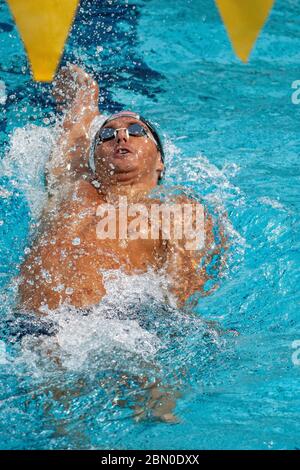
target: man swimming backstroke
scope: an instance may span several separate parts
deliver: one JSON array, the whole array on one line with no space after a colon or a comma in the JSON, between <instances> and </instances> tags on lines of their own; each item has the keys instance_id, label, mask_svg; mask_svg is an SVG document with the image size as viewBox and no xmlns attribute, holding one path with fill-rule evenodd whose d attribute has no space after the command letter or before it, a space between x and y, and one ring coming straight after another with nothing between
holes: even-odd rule
<instances>
[{"instance_id":1,"label":"man swimming backstroke","mask_svg":"<svg viewBox=\"0 0 300 470\"><path fill-rule=\"evenodd\" d=\"M225 259L222 253L226 252L226 240L219 226L217 242L212 218L200 203L184 194L181 189L174 194L161 184L165 167L163 146L154 125L133 111L123 111L106 118L100 115L98 108L98 84L79 67L72 65L62 69L55 82L54 93L58 108L64 111L58 137L46 168L46 178L49 198L41 217L38 233L28 256L22 265L19 288L19 307L22 312L34 312L40 317L67 304L88 313L90 307L99 304L106 293L103 273L117 270L129 276L146 273L149 269L163 277L168 294L165 301L174 303L181 308L194 293L208 294L205 288L206 281L213 276L207 269L211 261L217 257L222 265ZM173 413L177 398L182 394L157 378L153 381L142 373L134 378L140 388L146 392L144 404L139 401L130 406L134 411L135 420L144 419L151 410L151 416L168 423L175 423L179 420ZM52 389L54 396L63 397L65 393L64 384L61 390ZM119 381L130 388L130 381L124 373ZM60 360L55 356L54 361L61 368ZM153 363L153 372L156 377L157 365ZM50 359L53 352L47 351Z\"/></svg>"},{"instance_id":2,"label":"man swimming backstroke","mask_svg":"<svg viewBox=\"0 0 300 470\"><path fill-rule=\"evenodd\" d=\"M20 302L23 308L41 314L65 304L83 308L98 304L105 294L102 271L119 269L127 274L142 273L150 269L159 272L165 272L170 291L178 305L183 305L192 294L202 291L207 280L206 263L223 247L215 242L212 219L199 203L181 194L170 198L167 210L159 197L150 196L161 180L164 170L164 154L161 141L153 125L136 113L129 111L120 112L109 117L91 134L91 129L99 120L98 99L99 91L97 83L79 67L73 65L62 69L55 82L54 93L58 106L65 109L60 135L53 150L47 169L49 201L42 215L40 230L29 255L21 267Z\"/></svg>"}]
</instances>

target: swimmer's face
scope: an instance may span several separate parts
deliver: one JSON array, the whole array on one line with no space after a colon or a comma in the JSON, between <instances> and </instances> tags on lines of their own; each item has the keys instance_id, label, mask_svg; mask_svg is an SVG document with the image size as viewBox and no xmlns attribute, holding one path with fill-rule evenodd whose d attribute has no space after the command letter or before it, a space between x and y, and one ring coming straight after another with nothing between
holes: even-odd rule
<instances>
[{"instance_id":1,"label":"swimmer's face","mask_svg":"<svg viewBox=\"0 0 300 470\"><path fill-rule=\"evenodd\" d=\"M98 143L95 148L95 168L98 181L108 181L112 184L117 183L131 184L138 183L151 183L155 186L163 169L163 164L161 160L161 155L155 143L147 136L128 136L125 129L121 129L113 139ZM104 126L116 129L122 128L126 128L133 123L138 123L144 127L149 132L150 132L146 125L140 121L132 117L120 117L109 122Z\"/></svg>"}]
</instances>

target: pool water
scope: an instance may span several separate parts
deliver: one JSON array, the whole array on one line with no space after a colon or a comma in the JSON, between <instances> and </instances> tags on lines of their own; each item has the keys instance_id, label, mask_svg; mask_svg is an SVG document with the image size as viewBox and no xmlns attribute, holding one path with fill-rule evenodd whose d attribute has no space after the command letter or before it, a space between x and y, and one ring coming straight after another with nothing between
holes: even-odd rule
<instances>
[{"instance_id":1,"label":"pool water","mask_svg":"<svg viewBox=\"0 0 300 470\"><path fill-rule=\"evenodd\" d=\"M300 41L298 0L278 0L247 64L243 64L235 58L213 1L205 0L162 0L124 0L82 1L64 53L63 62L75 62L93 74L100 84L100 109L105 112L126 109L137 110L157 123L164 138L167 156L166 185L185 185L202 198L213 213L227 213L227 233L230 239L230 253L225 274L219 281L219 289L207 297L200 297L191 315L164 305L164 281L149 273L129 279L119 273L107 273L108 293L101 306L94 307L88 318L70 308L64 308L53 318L56 336L37 336L27 328L26 319L12 317L19 265L26 254L45 196L42 171L53 141L54 108L49 85L32 83L22 46L6 4L0 0L0 113L1 170L0 183L0 286L1 290L0 397L0 449L112 448L120 449L295 449L300 447L300 368L295 341L300 340L299 317L299 162L300 146L298 136L300 108L292 103L292 82L299 79ZM136 380L138 375L159 376L171 388L182 392L175 405L179 424L163 423L149 417L139 421L133 419L133 407L146 395ZM46 355L49 349L60 359L62 369ZM32 323L31 327L48 332L50 327ZM234 329L240 334L223 333Z\"/></svg>"}]
</instances>

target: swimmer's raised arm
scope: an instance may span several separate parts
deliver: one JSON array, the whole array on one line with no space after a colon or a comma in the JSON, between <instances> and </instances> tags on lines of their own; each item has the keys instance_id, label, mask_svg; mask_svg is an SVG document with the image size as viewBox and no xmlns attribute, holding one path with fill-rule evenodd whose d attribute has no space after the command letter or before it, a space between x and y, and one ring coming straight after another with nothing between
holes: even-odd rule
<instances>
[{"instance_id":1,"label":"swimmer's raised arm","mask_svg":"<svg viewBox=\"0 0 300 470\"><path fill-rule=\"evenodd\" d=\"M89 173L88 164L88 159L90 144L90 138L89 134L90 126L94 118L99 114L98 103L99 89L97 84L93 78L76 65L72 65L67 67L62 68L54 82L53 94L56 100L59 110L65 110L62 122L58 130L59 135L51 155L47 168L47 181L50 192L55 188L66 183L76 181L80 175Z\"/></svg>"},{"instance_id":2,"label":"swimmer's raised arm","mask_svg":"<svg viewBox=\"0 0 300 470\"><path fill-rule=\"evenodd\" d=\"M199 202L183 197L179 197L177 202L185 204L191 204L193 207L192 226L196 228L196 209L198 205L198 213L203 215L203 222L201 230L204 232L203 245L201 248L191 247L189 241L184 235L181 239L170 239L167 243L167 259L166 268L169 279L171 292L175 295L179 306L184 304L191 296L197 292L207 295L212 290L206 291L204 287L207 281L216 275L208 272L208 266L215 259L215 267L220 273L224 267L226 262L227 240L222 227L218 227L218 235L219 240L217 240L214 232L215 227L212 218ZM218 287L215 283L213 289Z\"/></svg>"}]
</instances>

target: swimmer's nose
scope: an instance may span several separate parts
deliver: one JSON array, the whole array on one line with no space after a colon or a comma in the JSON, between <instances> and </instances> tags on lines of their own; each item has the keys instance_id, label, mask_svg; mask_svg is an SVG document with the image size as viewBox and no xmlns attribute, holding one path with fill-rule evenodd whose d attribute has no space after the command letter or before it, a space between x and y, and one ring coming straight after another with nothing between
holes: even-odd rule
<instances>
[{"instance_id":1,"label":"swimmer's nose","mask_svg":"<svg viewBox=\"0 0 300 470\"><path fill-rule=\"evenodd\" d=\"M129 138L128 130L126 129L121 129L117 131L117 134L116 139L117 143L123 142L127 142Z\"/></svg>"}]
</instances>

